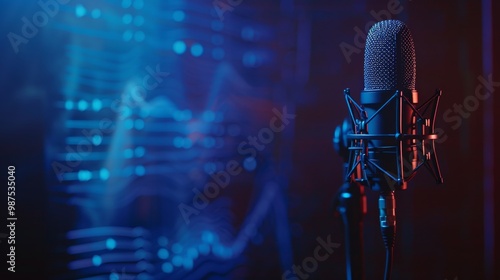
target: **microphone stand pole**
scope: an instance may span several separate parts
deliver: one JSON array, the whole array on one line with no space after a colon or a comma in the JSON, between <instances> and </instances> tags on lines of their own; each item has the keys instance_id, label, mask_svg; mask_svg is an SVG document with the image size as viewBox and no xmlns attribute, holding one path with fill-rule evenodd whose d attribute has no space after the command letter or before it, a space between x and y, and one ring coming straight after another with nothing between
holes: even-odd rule
<instances>
[{"instance_id":1,"label":"microphone stand pole","mask_svg":"<svg viewBox=\"0 0 500 280\"><path fill-rule=\"evenodd\" d=\"M363 260L363 218L366 214L367 210L366 203L366 197L363 185L350 179L350 182L345 182L339 190L336 199L336 210L340 213L344 225L345 243L346 265L347 280L361 280L365 279Z\"/></svg>"}]
</instances>

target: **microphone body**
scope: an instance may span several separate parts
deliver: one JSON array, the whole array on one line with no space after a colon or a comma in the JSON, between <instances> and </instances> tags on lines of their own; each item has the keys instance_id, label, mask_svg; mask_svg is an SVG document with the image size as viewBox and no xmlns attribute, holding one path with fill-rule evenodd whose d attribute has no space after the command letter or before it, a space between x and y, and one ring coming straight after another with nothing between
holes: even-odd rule
<instances>
[{"instance_id":1,"label":"microphone body","mask_svg":"<svg viewBox=\"0 0 500 280\"><path fill-rule=\"evenodd\" d=\"M416 59L413 39L409 30L405 24L396 20L388 20L377 23L371 28L367 37L364 58L364 89L361 93L360 103L365 108L367 116L374 116L369 125L367 133L386 135L395 134L394 137L389 137L378 139L373 139L370 144L373 148L368 156L379 166L384 167L389 174L396 174L404 170L404 164L411 161L411 170L416 167L416 147L412 140L400 142L397 136L403 134L413 135L415 123L410 105L406 103L400 103L397 97L387 104L385 108L377 114L377 110L383 106L395 94L400 94L414 106L418 103L418 94L415 89L416 79ZM367 180L371 180L374 187L382 191L388 191L388 187L392 185L390 180L375 168L368 168ZM400 143L403 155L403 159L400 163L394 160L395 156L394 152ZM400 182L396 182L399 189L407 189L406 179Z\"/></svg>"}]
</instances>

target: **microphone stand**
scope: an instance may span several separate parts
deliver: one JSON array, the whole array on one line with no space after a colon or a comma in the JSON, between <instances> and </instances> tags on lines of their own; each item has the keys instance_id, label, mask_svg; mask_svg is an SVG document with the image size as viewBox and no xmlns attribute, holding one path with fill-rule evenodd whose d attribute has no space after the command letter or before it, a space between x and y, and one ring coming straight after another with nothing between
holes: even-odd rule
<instances>
[{"instance_id":1,"label":"microphone stand","mask_svg":"<svg viewBox=\"0 0 500 280\"><path fill-rule=\"evenodd\" d=\"M345 243L346 265L347 280L361 280L365 279L363 262L364 258L363 249L363 218L366 214L367 209L366 204L366 197L364 187L360 183L354 182L345 182L339 190L336 199L336 209L341 215L344 226Z\"/></svg>"}]
</instances>

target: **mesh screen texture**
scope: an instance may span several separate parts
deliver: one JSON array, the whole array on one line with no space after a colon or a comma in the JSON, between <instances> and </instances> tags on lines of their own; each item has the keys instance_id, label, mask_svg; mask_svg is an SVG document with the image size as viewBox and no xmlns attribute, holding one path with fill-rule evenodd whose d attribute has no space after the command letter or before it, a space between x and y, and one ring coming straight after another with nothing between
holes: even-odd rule
<instances>
[{"instance_id":1,"label":"mesh screen texture","mask_svg":"<svg viewBox=\"0 0 500 280\"><path fill-rule=\"evenodd\" d=\"M386 20L377 23L371 28L367 36L364 60L364 80L365 90L403 90L407 89L411 90L415 90L416 74L416 62L414 44L410 31L403 22L396 20Z\"/></svg>"}]
</instances>

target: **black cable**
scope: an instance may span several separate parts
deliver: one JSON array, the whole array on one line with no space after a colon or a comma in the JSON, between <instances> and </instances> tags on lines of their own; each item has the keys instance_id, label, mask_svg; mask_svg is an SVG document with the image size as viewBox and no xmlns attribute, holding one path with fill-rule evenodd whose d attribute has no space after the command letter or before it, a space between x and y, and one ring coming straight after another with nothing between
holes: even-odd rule
<instances>
[{"instance_id":1,"label":"black cable","mask_svg":"<svg viewBox=\"0 0 500 280\"><path fill-rule=\"evenodd\" d=\"M386 250L386 259L384 276L384 280L390 280L391 276L393 259L393 252L395 237L395 228L396 227L393 226L389 227L383 227L382 230L382 235L384 242L384 243Z\"/></svg>"},{"instance_id":2,"label":"black cable","mask_svg":"<svg viewBox=\"0 0 500 280\"><path fill-rule=\"evenodd\" d=\"M381 193L379 200L380 222L382 236L386 250L386 259L384 277L385 280L390 280L391 276L392 269L393 255L393 251L395 240L396 223L395 212L395 206L394 191L386 193Z\"/></svg>"},{"instance_id":3,"label":"black cable","mask_svg":"<svg viewBox=\"0 0 500 280\"><path fill-rule=\"evenodd\" d=\"M392 248L386 248L386 259L384 275L384 280L390 280L391 276L392 268L393 250Z\"/></svg>"}]
</instances>

